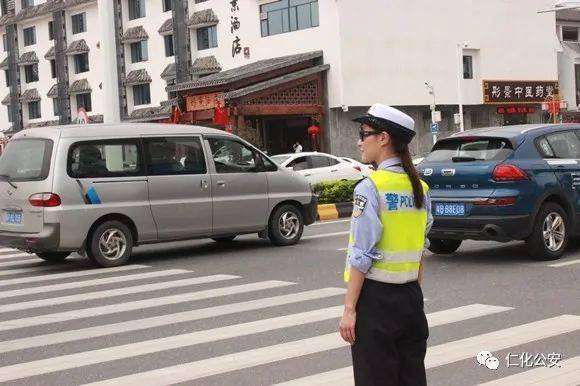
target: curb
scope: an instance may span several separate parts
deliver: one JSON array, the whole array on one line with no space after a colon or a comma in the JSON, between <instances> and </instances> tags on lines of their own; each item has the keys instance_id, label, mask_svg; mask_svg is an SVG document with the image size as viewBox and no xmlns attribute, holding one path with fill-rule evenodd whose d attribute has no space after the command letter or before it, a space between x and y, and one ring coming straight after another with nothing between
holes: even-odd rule
<instances>
[{"instance_id":1,"label":"curb","mask_svg":"<svg viewBox=\"0 0 580 386\"><path fill-rule=\"evenodd\" d=\"M318 213L317 220L331 220L348 217L352 216L353 202L343 202L345 203L328 204L324 204L318 205Z\"/></svg>"}]
</instances>

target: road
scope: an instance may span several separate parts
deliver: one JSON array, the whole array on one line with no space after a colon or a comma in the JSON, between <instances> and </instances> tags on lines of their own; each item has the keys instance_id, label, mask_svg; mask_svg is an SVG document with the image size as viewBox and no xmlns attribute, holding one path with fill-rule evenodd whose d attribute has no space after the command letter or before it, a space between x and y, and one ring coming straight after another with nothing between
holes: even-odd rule
<instances>
[{"instance_id":1,"label":"road","mask_svg":"<svg viewBox=\"0 0 580 386\"><path fill-rule=\"evenodd\" d=\"M349 350L336 334L344 290L341 280L348 227L348 221L319 223L306 229L304 240L297 246L276 248L254 236L245 236L225 246L207 240L138 247L132 265L108 270L94 269L81 257L72 257L65 265L52 265L16 251L0 249L0 385L157 385L172 384L195 385L352 385ZM530 261L521 243L499 244L467 241L454 256L425 255L425 307L431 327L427 360L429 385L475 385L493 381L498 385L520 385L543 379L543 385L580 385L580 246L572 246L566 257L555 263ZM476 354L487 349L500 361L497 371L477 364ZM537 356L522 367L518 354Z\"/></svg>"}]
</instances>

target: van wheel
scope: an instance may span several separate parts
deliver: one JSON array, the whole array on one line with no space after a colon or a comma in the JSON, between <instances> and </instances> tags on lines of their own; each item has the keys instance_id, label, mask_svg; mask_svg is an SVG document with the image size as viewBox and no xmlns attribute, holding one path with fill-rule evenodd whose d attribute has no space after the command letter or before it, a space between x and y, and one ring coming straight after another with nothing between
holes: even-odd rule
<instances>
[{"instance_id":1,"label":"van wheel","mask_svg":"<svg viewBox=\"0 0 580 386\"><path fill-rule=\"evenodd\" d=\"M110 267L119 266L125 264L131 256L133 244L133 238L130 230L123 222L113 220L107 221L99 225L92 233L89 237L88 243L87 254L90 260L97 265L101 267Z\"/></svg>"},{"instance_id":2,"label":"van wheel","mask_svg":"<svg viewBox=\"0 0 580 386\"><path fill-rule=\"evenodd\" d=\"M536 219L532 233L526 241L529 256L537 260L557 260L562 256L567 246L569 240L568 223L568 217L565 211L560 205L553 203L546 203L541 207Z\"/></svg>"},{"instance_id":3,"label":"van wheel","mask_svg":"<svg viewBox=\"0 0 580 386\"><path fill-rule=\"evenodd\" d=\"M68 252L44 252L42 253L36 253L37 256L42 259L46 261L53 262L62 262L72 253Z\"/></svg>"},{"instance_id":4,"label":"van wheel","mask_svg":"<svg viewBox=\"0 0 580 386\"><path fill-rule=\"evenodd\" d=\"M429 238L430 245L428 249L435 254L451 254L455 252L459 248L462 243L462 240L445 239L441 239Z\"/></svg>"},{"instance_id":5,"label":"van wheel","mask_svg":"<svg viewBox=\"0 0 580 386\"><path fill-rule=\"evenodd\" d=\"M212 238L215 242L222 243L228 243L233 241L237 236L230 236L226 237L220 237Z\"/></svg>"},{"instance_id":6,"label":"van wheel","mask_svg":"<svg viewBox=\"0 0 580 386\"><path fill-rule=\"evenodd\" d=\"M269 238L274 245L282 246L293 245L299 241L302 235L304 228L304 221L301 212L294 205L283 205L275 210L271 217L269 222L268 235Z\"/></svg>"}]
</instances>

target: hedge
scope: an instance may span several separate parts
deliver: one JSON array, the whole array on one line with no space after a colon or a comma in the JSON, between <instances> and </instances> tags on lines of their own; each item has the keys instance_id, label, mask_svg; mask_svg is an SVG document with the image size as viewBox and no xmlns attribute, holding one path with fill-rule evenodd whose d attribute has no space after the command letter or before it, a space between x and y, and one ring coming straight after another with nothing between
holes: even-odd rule
<instances>
[{"instance_id":1,"label":"hedge","mask_svg":"<svg viewBox=\"0 0 580 386\"><path fill-rule=\"evenodd\" d=\"M358 181L349 180L345 181L325 182L316 184L312 187L314 192L318 197L318 204L327 204L345 202L352 202L353 196L354 188Z\"/></svg>"}]
</instances>

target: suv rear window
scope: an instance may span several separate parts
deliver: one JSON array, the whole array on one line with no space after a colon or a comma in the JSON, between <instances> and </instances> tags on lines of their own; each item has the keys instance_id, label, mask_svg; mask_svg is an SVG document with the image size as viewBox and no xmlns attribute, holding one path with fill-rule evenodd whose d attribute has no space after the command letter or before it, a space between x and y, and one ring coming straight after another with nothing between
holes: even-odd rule
<instances>
[{"instance_id":1,"label":"suv rear window","mask_svg":"<svg viewBox=\"0 0 580 386\"><path fill-rule=\"evenodd\" d=\"M501 160L505 159L513 152L513 148L511 144L507 139L495 138L479 138L460 138L440 141L434 147L431 153L428 154L425 159L426 162L467 162L478 161Z\"/></svg>"},{"instance_id":2,"label":"suv rear window","mask_svg":"<svg viewBox=\"0 0 580 386\"><path fill-rule=\"evenodd\" d=\"M49 173L53 142L47 139L17 139L9 142L6 147L0 158L0 175L4 175L12 181L18 182L29 181L40 181L46 179Z\"/></svg>"}]
</instances>

